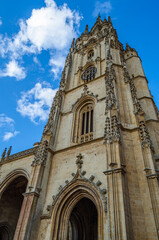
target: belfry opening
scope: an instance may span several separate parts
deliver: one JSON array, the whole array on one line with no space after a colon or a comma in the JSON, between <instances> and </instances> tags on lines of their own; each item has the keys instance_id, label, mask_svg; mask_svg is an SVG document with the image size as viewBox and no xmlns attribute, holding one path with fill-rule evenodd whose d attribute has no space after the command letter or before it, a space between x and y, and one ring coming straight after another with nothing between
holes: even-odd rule
<instances>
[{"instance_id":1,"label":"belfry opening","mask_svg":"<svg viewBox=\"0 0 159 240\"><path fill-rule=\"evenodd\" d=\"M96 207L92 201L87 198L84 198L80 200L73 209L69 219L68 232L67 240L97 240L98 238L98 216Z\"/></svg>"},{"instance_id":2,"label":"belfry opening","mask_svg":"<svg viewBox=\"0 0 159 240\"><path fill-rule=\"evenodd\" d=\"M25 192L27 184L27 179L23 176L19 176L10 183L3 193L0 200L0 240L12 240L14 235L19 216L23 200L23 195L21 195Z\"/></svg>"}]
</instances>

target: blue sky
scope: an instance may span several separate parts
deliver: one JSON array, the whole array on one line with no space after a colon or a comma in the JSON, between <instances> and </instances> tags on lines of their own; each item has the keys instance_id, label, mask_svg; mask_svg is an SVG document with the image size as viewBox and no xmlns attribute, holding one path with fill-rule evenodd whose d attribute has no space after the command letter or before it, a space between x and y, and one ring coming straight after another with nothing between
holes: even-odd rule
<instances>
[{"instance_id":1,"label":"blue sky","mask_svg":"<svg viewBox=\"0 0 159 240\"><path fill-rule=\"evenodd\" d=\"M150 1L136 0L131 1L121 0L100 1L90 0L85 1L81 0L56 1L50 0L18 0L14 1L10 0L6 0L0 2L0 155L6 147L13 146L12 153L24 150L32 147L35 142L40 141L43 129L48 117L50 107L54 96L59 85L61 72L73 37L77 37L84 31L86 23L91 28L96 20L99 12L103 20L110 15L114 26L117 30L119 40L125 45L127 41L130 46L136 49L141 59L146 76L149 82L149 87L157 105L159 108L158 88L159 90L159 63L158 59L159 53L159 27L158 29L159 17L158 11L159 7L159 2L155 0Z\"/></svg>"}]
</instances>

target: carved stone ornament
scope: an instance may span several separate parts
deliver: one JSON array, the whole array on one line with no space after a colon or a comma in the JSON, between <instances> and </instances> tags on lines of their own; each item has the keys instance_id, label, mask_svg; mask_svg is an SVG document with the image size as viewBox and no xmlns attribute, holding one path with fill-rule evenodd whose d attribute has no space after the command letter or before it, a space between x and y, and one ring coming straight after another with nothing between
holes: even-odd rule
<instances>
[{"instance_id":1,"label":"carved stone ornament","mask_svg":"<svg viewBox=\"0 0 159 240\"><path fill-rule=\"evenodd\" d=\"M141 142L141 144L143 149L149 147L150 147L153 152L154 150L150 137L148 130L144 121L140 121L139 124L139 131Z\"/></svg>"},{"instance_id":2,"label":"carved stone ornament","mask_svg":"<svg viewBox=\"0 0 159 240\"><path fill-rule=\"evenodd\" d=\"M49 116L48 121L44 128L43 135L48 133L48 132L52 134L54 133L55 127L54 128L55 122L56 122L59 115L60 109L61 109L62 99L62 90L61 90L57 91L57 92L54 98L54 99L50 112Z\"/></svg>"},{"instance_id":3,"label":"carved stone ornament","mask_svg":"<svg viewBox=\"0 0 159 240\"><path fill-rule=\"evenodd\" d=\"M121 43L119 42L116 30L113 28L111 28L110 33L110 39L111 37L110 42L110 47L116 49L120 49L121 47Z\"/></svg>"},{"instance_id":4,"label":"carved stone ornament","mask_svg":"<svg viewBox=\"0 0 159 240\"><path fill-rule=\"evenodd\" d=\"M48 141L46 140L42 141L41 141L37 151L35 155L34 160L32 163L32 166L43 165L44 167L46 162L48 150Z\"/></svg>"},{"instance_id":5,"label":"carved stone ornament","mask_svg":"<svg viewBox=\"0 0 159 240\"><path fill-rule=\"evenodd\" d=\"M135 85L132 79L131 79L127 69L126 66L125 62L122 64L124 64L123 68L124 74L124 79L125 83L129 83L130 87L131 94L133 102L134 108L134 113L136 114L140 114L141 116L144 112L141 106L140 101L137 96L137 93Z\"/></svg>"},{"instance_id":6,"label":"carved stone ornament","mask_svg":"<svg viewBox=\"0 0 159 240\"><path fill-rule=\"evenodd\" d=\"M154 106L156 113L158 120L159 118L159 111L154 101Z\"/></svg>"},{"instance_id":7,"label":"carved stone ornament","mask_svg":"<svg viewBox=\"0 0 159 240\"><path fill-rule=\"evenodd\" d=\"M106 110L111 109L114 107L115 107L116 103L116 99L114 91L114 81L116 81L116 76L115 71L112 65L110 66L112 67L108 67L106 68L105 77L106 93Z\"/></svg>"},{"instance_id":8,"label":"carved stone ornament","mask_svg":"<svg viewBox=\"0 0 159 240\"><path fill-rule=\"evenodd\" d=\"M93 93L89 91L87 86L88 85L84 84L83 91L81 94L81 97L76 100L78 101L74 102L76 103L72 105L72 108L76 105L79 100L85 96L88 96L93 97L97 99L98 95L94 95Z\"/></svg>"},{"instance_id":9,"label":"carved stone ornament","mask_svg":"<svg viewBox=\"0 0 159 240\"><path fill-rule=\"evenodd\" d=\"M124 77L124 82L126 83L130 82L130 76L127 69L125 62L123 63L124 67L123 65Z\"/></svg>"},{"instance_id":10,"label":"carved stone ornament","mask_svg":"<svg viewBox=\"0 0 159 240\"><path fill-rule=\"evenodd\" d=\"M131 48L129 44L127 43L126 42L126 47L125 51L135 51L136 52L135 48Z\"/></svg>"},{"instance_id":11,"label":"carved stone ornament","mask_svg":"<svg viewBox=\"0 0 159 240\"><path fill-rule=\"evenodd\" d=\"M136 88L132 79L131 78L129 82L130 86L130 89L133 102L134 108L134 113L137 114L143 114L144 112L141 106L140 101L137 96L137 93Z\"/></svg>"},{"instance_id":12,"label":"carved stone ornament","mask_svg":"<svg viewBox=\"0 0 159 240\"><path fill-rule=\"evenodd\" d=\"M83 162L82 159L83 157L81 153L78 155L77 156L76 164L77 166L77 170L80 171L82 167Z\"/></svg>"},{"instance_id":13,"label":"carved stone ornament","mask_svg":"<svg viewBox=\"0 0 159 240\"><path fill-rule=\"evenodd\" d=\"M107 143L120 142L120 131L119 129L117 117L115 115L111 117L112 118L107 117L105 122L104 137L104 142Z\"/></svg>"},{"instance_id":14,"label":"carved stone ornament","mask_svg":"<svg viewBox=\"0 0 159 240\"><path fill-rule=\"evenodd\" d=\"M105 212L107 212L107 197L105 196L107 192L107 190L105 189L101 189L100 187L102 184L102 182L98 180L97 181L96 183L94 182L95 178L95 176L91 175L89 179L85 178L84 176L86 173L86 171L82 171L83 159L82 161L83 157L81 153L75 157L77 158L76 160L77 170L76 174L74 173L72 173L73 179L70 181L66 180L64 186L60 185L58 189L59 191L60 192L56 195L53 195L52 198L53 200L52 205L48 205L47 207L47 211L50 213L47 216L45 215L41 217L49 218L51 217L52 211L54 206L56 202L60 196L64 191L67 187L68 187L73 183L79 179L80 180L82 180L87 183L87 182L94 186L100 194L103 201L103 204Z\"/></svg>"}]
</instances>

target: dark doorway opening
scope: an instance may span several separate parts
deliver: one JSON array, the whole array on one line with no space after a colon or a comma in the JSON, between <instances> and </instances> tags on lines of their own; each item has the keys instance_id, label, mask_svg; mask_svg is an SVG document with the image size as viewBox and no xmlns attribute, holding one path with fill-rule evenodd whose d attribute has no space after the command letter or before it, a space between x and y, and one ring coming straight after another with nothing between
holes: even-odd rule
<instances>
[{"instance_id":1,"label":"dark doorway opening","mask_svg":"<svg viewBox=\"0 0 159 240\"><path fill-rule=\"evenodd\" d=\"M87 198L84 198L80 200L74 208L71 214L69 221L68 231L68 235L67 240L97 240L98 238L98 216L96 207L92 201Z\"/></svg>"},{"instance_id":2,"label":"dark doorway opening","mask_svg":"<svg viewBox=\"0 0 159 240\"><path fill-rule=\"evenodd\" d=\"M12 181L3 193L1 198L0 201L0 240L12 240L14 235L20 212L23 200L23 194L26 190L27 183L27 179L25 177L21 176L18 177Z\"/></svg>"}]
</instances>

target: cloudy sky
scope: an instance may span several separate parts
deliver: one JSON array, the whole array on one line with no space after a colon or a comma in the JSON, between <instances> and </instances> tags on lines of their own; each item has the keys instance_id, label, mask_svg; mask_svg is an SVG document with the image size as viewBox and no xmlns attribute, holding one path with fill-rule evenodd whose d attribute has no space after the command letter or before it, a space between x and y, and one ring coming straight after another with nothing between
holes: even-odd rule
<instances>
[{"instance_id":1,"label":"cloudy sky","mask_svg":"<svg viewBox=\"0 0 159 240\"><path fill-rule=\"evenodd\" d=\"M13 153L32 147L35 142L40 141L43 129L48 117L50 107L54 96L59 85L61 72L64 65L65 58L68 52L72 39L78 37L84 30L87 23L90 29L93 25L99 13L103 18L111 16L113 24L117 31L120 40L125 46L126 42L136 49L141 57L145 73L149 82L149 87L158 107L159 107L159 70L159 63L158 59L159 53L159 46L158 48L159 36L158 26L159 20L159 16L158 12L159 4L156 0L149 1L145 0L134 0L130 2L125 0L95 1L97 0L70 0L66 1L60 0L56 1L52 0L15 0L6 0L0 2L0 153L1 155L5 147L13 146L12 154Z\"/></svg>"}]
</instances>

